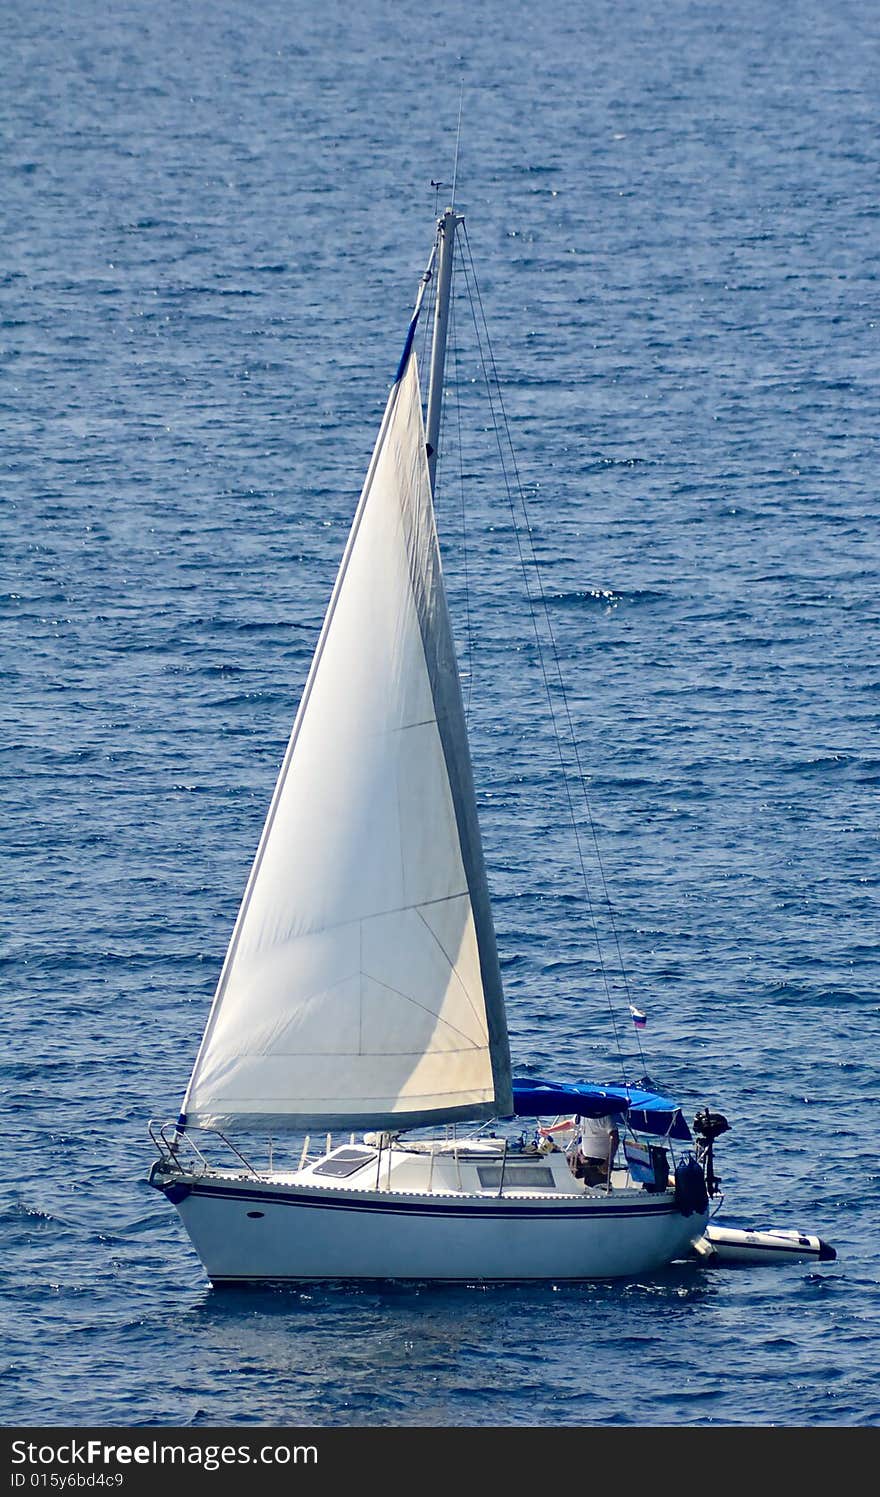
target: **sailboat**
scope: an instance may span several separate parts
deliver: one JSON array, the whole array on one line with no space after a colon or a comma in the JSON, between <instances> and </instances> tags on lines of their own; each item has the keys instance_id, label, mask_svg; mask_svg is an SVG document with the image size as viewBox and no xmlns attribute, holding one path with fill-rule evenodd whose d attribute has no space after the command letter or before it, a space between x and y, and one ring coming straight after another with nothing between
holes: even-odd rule
<instances>
[{"instance_id":1,"label":"sailboat","mask_svg":"<svg viewBox=\"0 0 880 1497\"><path fill-rule=\"evenodd\" d=\"M713 1191L712 1144L724 1120L705 1111L695 1140L678 1104L642 1086L513 1078L502 987L458 669L433 509L455 236L463 217L451 206L441 216L350 532L179 1117L150 1130L158 1150L149 1181L175 1206L212 1284L335 1279L458 1281L576 1280L642 1274L686 1254L705 1231ZM423 415L414 336L430 282L436 287L427 407ZM271 1138L268 1164L256 1164L244 1137Z\"/></svg>"}]
</instances>

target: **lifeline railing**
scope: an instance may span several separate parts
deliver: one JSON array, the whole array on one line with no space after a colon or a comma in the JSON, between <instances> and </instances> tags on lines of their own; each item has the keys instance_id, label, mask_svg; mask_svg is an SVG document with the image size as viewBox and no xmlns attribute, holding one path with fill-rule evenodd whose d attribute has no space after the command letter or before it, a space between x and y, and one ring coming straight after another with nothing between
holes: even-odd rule
<instances>
[{"instance_id":1,"label":"lifeline railing","mask_svg":"<svg viewBox=\"0 0 880 1497\"><path fill-rule=\"evenodd\" d=\"M155 1119L148 1122L148 1133L162 1161L172 1168L183 1169L179 1156L182 1150L189 1150L199 1164L201 1174L210 1171L211 1163L189 1134L178 1130L176 1122L170 1120L160 1125ZM218 1138L244 1166L247 1171L255 1178L260 1179L260 1173L232 1142L219 1131L212 1130L212 1136ZM172 1129L174 1138L169 1138L168 1133Z\"/></svg>"}]
</instances>

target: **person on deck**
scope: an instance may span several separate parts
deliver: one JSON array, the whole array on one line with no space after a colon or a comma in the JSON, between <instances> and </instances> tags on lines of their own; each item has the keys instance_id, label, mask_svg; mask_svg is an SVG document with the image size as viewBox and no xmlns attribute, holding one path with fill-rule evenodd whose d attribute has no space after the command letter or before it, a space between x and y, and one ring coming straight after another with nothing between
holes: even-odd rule
<instances>
[{"instance_id":1,"label":"person on deck","mask_svg":"<svg viewBox=\"0 0 880 1497\"><path fill-rule=\"evenodd\" d=\"M619 1142L619 1131L614 1116L608 1115L600 1117L578 1118L579 1129L572 1160L572 1168L576 1178L581 1179L588 1185L605 1185L609 1183L612 1164Z\"/></svg>"}]
</instances>

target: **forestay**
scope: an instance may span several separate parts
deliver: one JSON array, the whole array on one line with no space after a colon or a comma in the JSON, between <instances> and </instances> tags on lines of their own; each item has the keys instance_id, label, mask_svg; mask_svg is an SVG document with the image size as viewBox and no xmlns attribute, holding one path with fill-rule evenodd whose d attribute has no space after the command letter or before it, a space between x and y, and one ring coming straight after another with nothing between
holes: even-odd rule
<instances>
[{"instance_id":1,"label":"forestay","mask_svg":"<svg viewBox=\"0 0 880 1497\"><path fill-rule=\"evenodd\" d=\"M213 1127L412 1126L433 1121L484 1117L512 1111L509 1053L497 956L477 820L459 677L441 572L415 357L410 341L386 411L184 1104L182 1124Z\"/></svg>"}]
</instances>

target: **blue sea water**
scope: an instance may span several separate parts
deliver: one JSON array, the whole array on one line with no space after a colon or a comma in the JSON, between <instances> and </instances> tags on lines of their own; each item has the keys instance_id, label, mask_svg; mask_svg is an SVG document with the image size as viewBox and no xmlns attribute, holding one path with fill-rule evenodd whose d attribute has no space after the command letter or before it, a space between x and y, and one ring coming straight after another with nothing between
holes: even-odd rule
<instances>
[{"instance_id":1,"label":"blue sea water","mask_svg":"<svg viewBox=\"0 0 880 1497\"><path fill-rule=\"evenodd\" d=\"M33 0L0 16L3 246L0 286L3 826L1 1270L5 1293L0 1412L8 1425L867 1425L877 1423L878 1287L878 562L877 9L865 0L588 3L282 2ZM818 1231L839 1249L835 1264L710 1270L684 1263L640 1282L511 1288L313 1287L301 1292L213 1292L171 1208L147 1186L147 1119L175 1115L192 1062L431 240L435 178L451 179L460 83L464 89L457 199L468 224L545 590L630 989L649 1016L643 1059L658 1086L730 1117L719 1159L726 1221ZM438 512L464 675L516 1070L611 1080L620 1072L510 522L461 304ZM609 958L611 999L626 1013L611 932L599 909L599 949ZM603 889L588 825L580 832L597 907ZM622 1030L630 1076L642 1068L633 1033Z\"/></svg>"}]
</instances>

